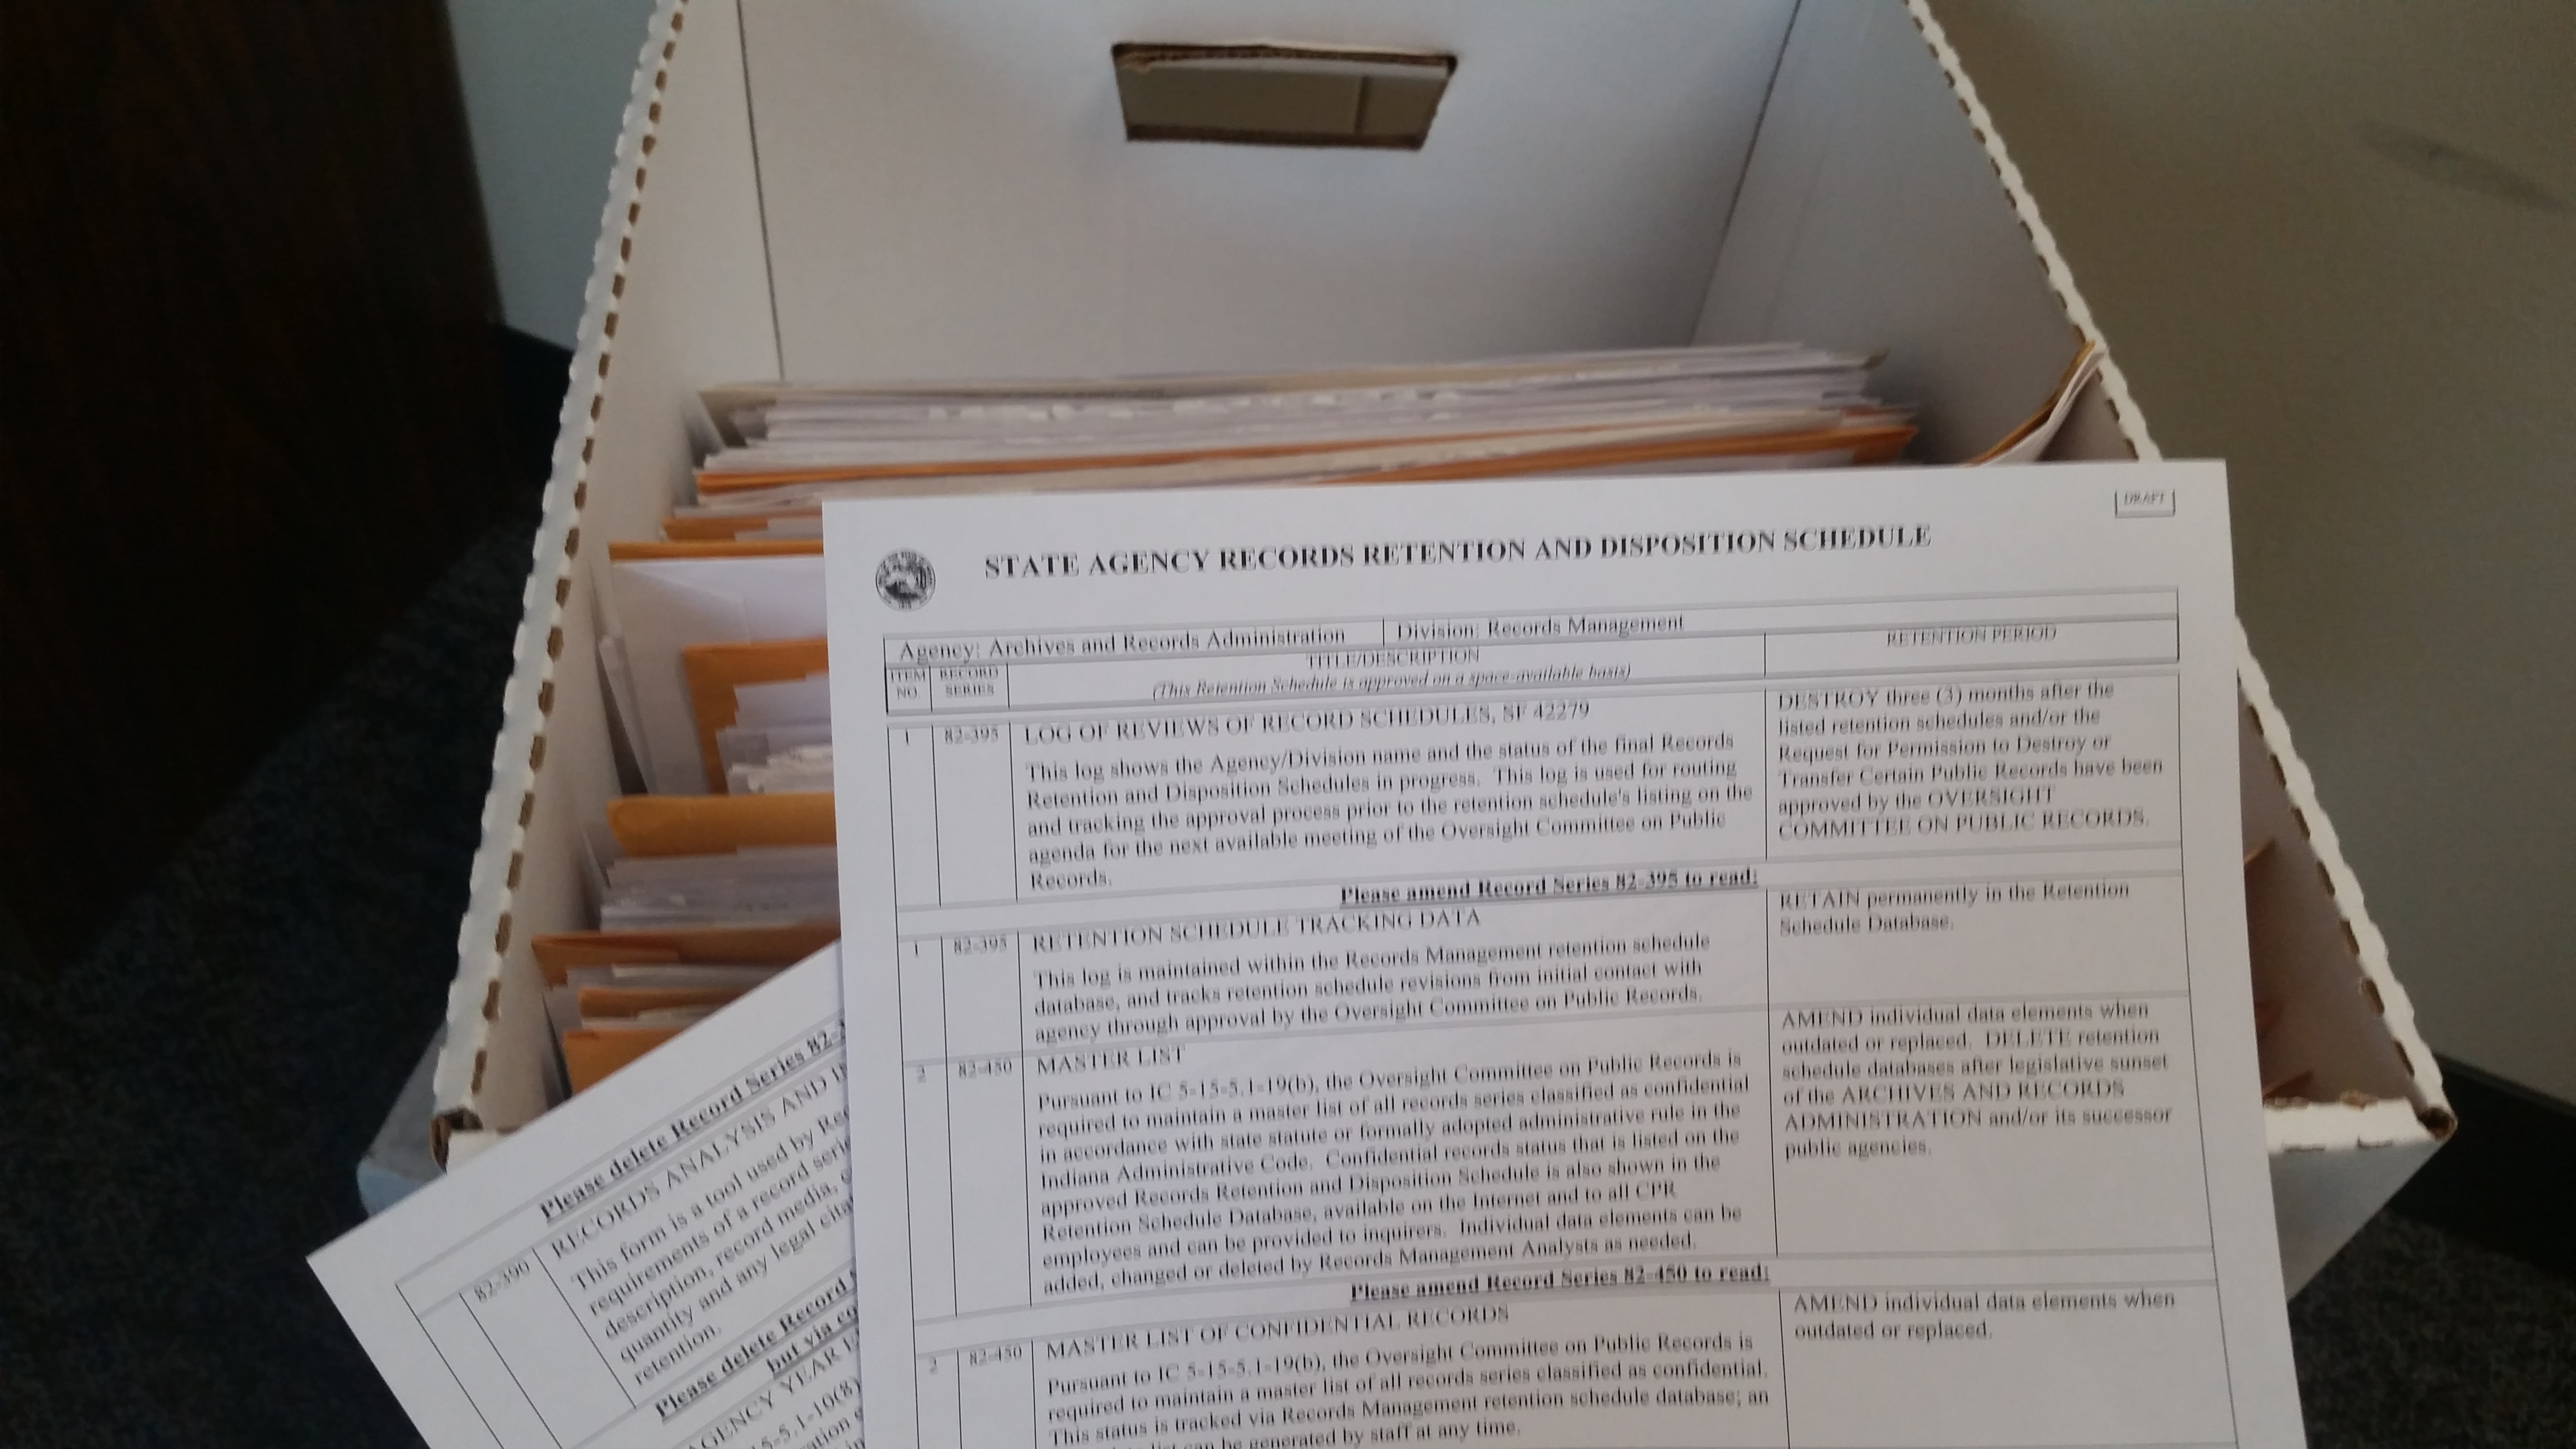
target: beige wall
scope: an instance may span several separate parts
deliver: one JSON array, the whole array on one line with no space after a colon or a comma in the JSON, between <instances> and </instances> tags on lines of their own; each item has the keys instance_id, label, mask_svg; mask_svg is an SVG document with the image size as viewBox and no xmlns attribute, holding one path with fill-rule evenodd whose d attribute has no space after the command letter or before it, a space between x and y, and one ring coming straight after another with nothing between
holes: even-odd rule
<instances>
[{"instance_id":1,"label":"beige wall","mask_svg":"<svg viewBox=\"0 0 2576 1449\"><path fill-rule=\"evenodd\" d=\"M486 221L507 325L565 347L573 346L631 80L654 8L652 0L447 0Z\"/></svg>"},{"instance_id":2,"label":"beige wall","mask_svg":"<svg viewBox=\"0 0 2576 1449\"><path fill-rule=\"evenodd\" d=\"M2228 459L2234 493L2240 611L2436 1048L2564 1099L2576 1100L2576 110L2576 3L2137 0L1935 0L2167 453Z\"/></svg>"}]
</instances>

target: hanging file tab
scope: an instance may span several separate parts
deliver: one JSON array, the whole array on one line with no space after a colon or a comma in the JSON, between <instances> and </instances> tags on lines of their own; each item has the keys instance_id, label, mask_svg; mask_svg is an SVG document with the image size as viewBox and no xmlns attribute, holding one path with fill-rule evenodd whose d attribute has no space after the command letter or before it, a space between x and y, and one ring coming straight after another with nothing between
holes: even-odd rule
<instances>
[{"instance_id":1,"label":"hanging file tab","mask_svg":"<svg viewBox=\"0 0 2576 1449\"><path fill-rule=\"evenodd\" d=\"M1129 140L1419 150L1427 138L1437 106L1456 68L1456 57L1443 53L1272 44L1202 45L1126 43L1111 50Z\"/></svg>"}]
</instances>

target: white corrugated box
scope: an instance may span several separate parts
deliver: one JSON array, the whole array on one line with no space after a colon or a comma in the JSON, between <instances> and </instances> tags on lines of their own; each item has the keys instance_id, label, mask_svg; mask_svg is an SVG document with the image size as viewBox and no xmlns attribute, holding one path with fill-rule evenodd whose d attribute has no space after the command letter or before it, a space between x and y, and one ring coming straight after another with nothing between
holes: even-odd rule
<instances>
[{"instance_id":1,"label":"white corrugated box","mask_svg":"<svg viewBox=\"0 0 2576 1449\"><path fill-rule=\"evenodd\" d=\"M613 173L498 740L435 1090L438 1143L525 1124L560 1092L528 938L587 925L581 834L619 787L595 646L605 541L651 537L706 442L698 388L761 379L868 381L1416 361L1548 350L1777 339L1888 352L1877 389L1921 406L1920 454L1936 462L1974 455L2043 405L2083 340L2101 341L2039 214L1926 6L1851 0L662 0L640 62ZM2302 1284L2437 1146L2452 1126L2437 1070L2258 667L2242 658L2247 843L2257 994L2283 1008L2264 1049L2267 1082L2308 1072L2301 1102L2266 1109L2286 1277ZM1130 142L1122 126L1109 50L1117 43L1255 41L1447 51L1458 68L1421 152ZM2086 389L2051 458L2158 456L2115 364Z\"/></svg>"}]
</instances>

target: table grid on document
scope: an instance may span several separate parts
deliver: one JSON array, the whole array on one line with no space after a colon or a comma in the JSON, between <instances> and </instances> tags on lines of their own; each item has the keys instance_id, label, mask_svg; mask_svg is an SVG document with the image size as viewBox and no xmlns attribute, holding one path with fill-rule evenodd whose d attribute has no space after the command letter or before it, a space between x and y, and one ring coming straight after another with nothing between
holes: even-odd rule
<instances>
[{"instance_id":1,"label":"table grid on document","mask_svg":"<svg viewBox=\"0 0 2576 1449\"><path fill-rule=\"evenodd\" d=\"M921 1322L1032 1307L1042 1302L1031 1218L1031 1061L1054 1049L1031 1041L1025 931L898 936L907 1154L913 1190L914 1303ZM887 731L900 904L922 908L1021 902L1018 723L1080 709L1243 704L1136 693L1136 663L1105 648L1091 661L888 668L889 713L949 715L949 722L895 723ZM1875 648L1903 628L1932 632L1943 626L1908 623L1859 629L1826 627L1623 642L1615 678L1567 678L1562 689L1617 694L1723 694L1759 700L1761 748L1771 748L1776 703L1797 684L1768 689L1760 681L1881 676L1890 666ZM1744 894L1762 903L1760 994L1689 1014L1763 1022L1745 1057L1760 1091L1769 1238L1754 1251L1701 1255L1707 1263L1755 1264L1766 1276L1803 1260L1838 1261L1859 1242L1782 1241L1779 1044L1793 1013L1867 1007L1956 1009L1974 1002L1969 996L1866 1001L1782 989L1772 958L1782 888L1756 882L1752 867L1799 859L1774 847L1768 832L1758 852L1698 863L1689 878L1727 882L1704 895ZM1973 630L2004 617L2007 640L2045 638L2052 647L2040 659L1968 659L1916 671L1967 682L2071 677L2070 670L2110 670L2116 678L2172 685L2176 642L2169 593L2161 608L2053 625L2024 606L1984 601ZM924 1446L1018 1446L1038 1442L1035 1360L1029 1343L999 1342L918 1357ZM2190 1001L2186 961L2169 989L2108 992L2126 1003L2150 1003L2187 1062ZM1787 1358L1789 1291L1770 1290L1775 1348ZM1768 819L1772 772L1763 768L1746 814ZM1362 621L1365 639L1385 642L1401 621ZM2203 1270L2156 1281L2214 1287L2214 1274ZM1286 655L1247 649L1228 656L1269 665ZM1359 656L1401 654L1406 646L1367 642ZM988 1231L960 1234L960 1205ZM2197 1085L2183 1081L2190 1119L2197 1121ZM1114 676L1095 689L1078 678L1087 669ZM2169 863L2141 873L2179 885ZM2138 595L2113 596L2112 613L2136 607ZM2109 1243L2092 1252L2130 1254Z\"/></svg>"},{"instance_id":2,"label":"table grid on document","mask_svg":"<svg viewBox=\"0 0 2576 1449\"><path fill-rule=\"evenodd\" d=\"M844 1114L838 1022L810 1026L768 1056L774 1068L760 1088L680 1110L689 1130L673 1136L665 1122L605 1153L571 1180L625 1158L639 1169L622 1184L532 1230L523 1207L396 1286L404 1302L494 1440L506 1449L576 1449L638 1414L664 1418L741 1388L745 1372L779 1373L810 1354L814 1345L788 1343L794 1331L847 1318L848 1274L816 1287L789 1284L791 1296L737 1325L640 1348L625 1320L576 1306L567 1276L581 1271L570 1253L548 1250L597 1225L629 1221L641 1194L656 1170L749 1123L756 1134L803 1115L839 1120ZM786 1348L753 1354L734 1352L747 1343L775 1338ZM665 1251L685 1251L687 1235L673 1232ZM707 1371L716 1360L732 1364L726 1372ZM586 1287L596 1293L607 1280L594 1278Z\"/></svg>"}]
</instances>

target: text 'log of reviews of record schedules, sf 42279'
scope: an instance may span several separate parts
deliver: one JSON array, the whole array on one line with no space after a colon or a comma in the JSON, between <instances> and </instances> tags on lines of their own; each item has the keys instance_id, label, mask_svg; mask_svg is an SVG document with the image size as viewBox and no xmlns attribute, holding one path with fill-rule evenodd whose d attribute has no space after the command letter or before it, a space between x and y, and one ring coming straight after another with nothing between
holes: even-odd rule
<instances>
[{"instance_id":1,"label":"text 'log of reviews of record schedules, sf 42279'","mask_svg":"<svg viewBox=\"0 0 2576 1449\"><path fill-rule=\"evenodd\" d=\"M2223 481L2216 465L2084 466L826 504L825 518L859 1353L874 1449L1348 1449L1429 1441L1533 1449L1730 1445L2296 1444L2299 1434L2257 1101L2239 859L2233 628ZM2117 495L2170 488L2170 513L2125 517Z\"/></svg>"}]
</instances>

